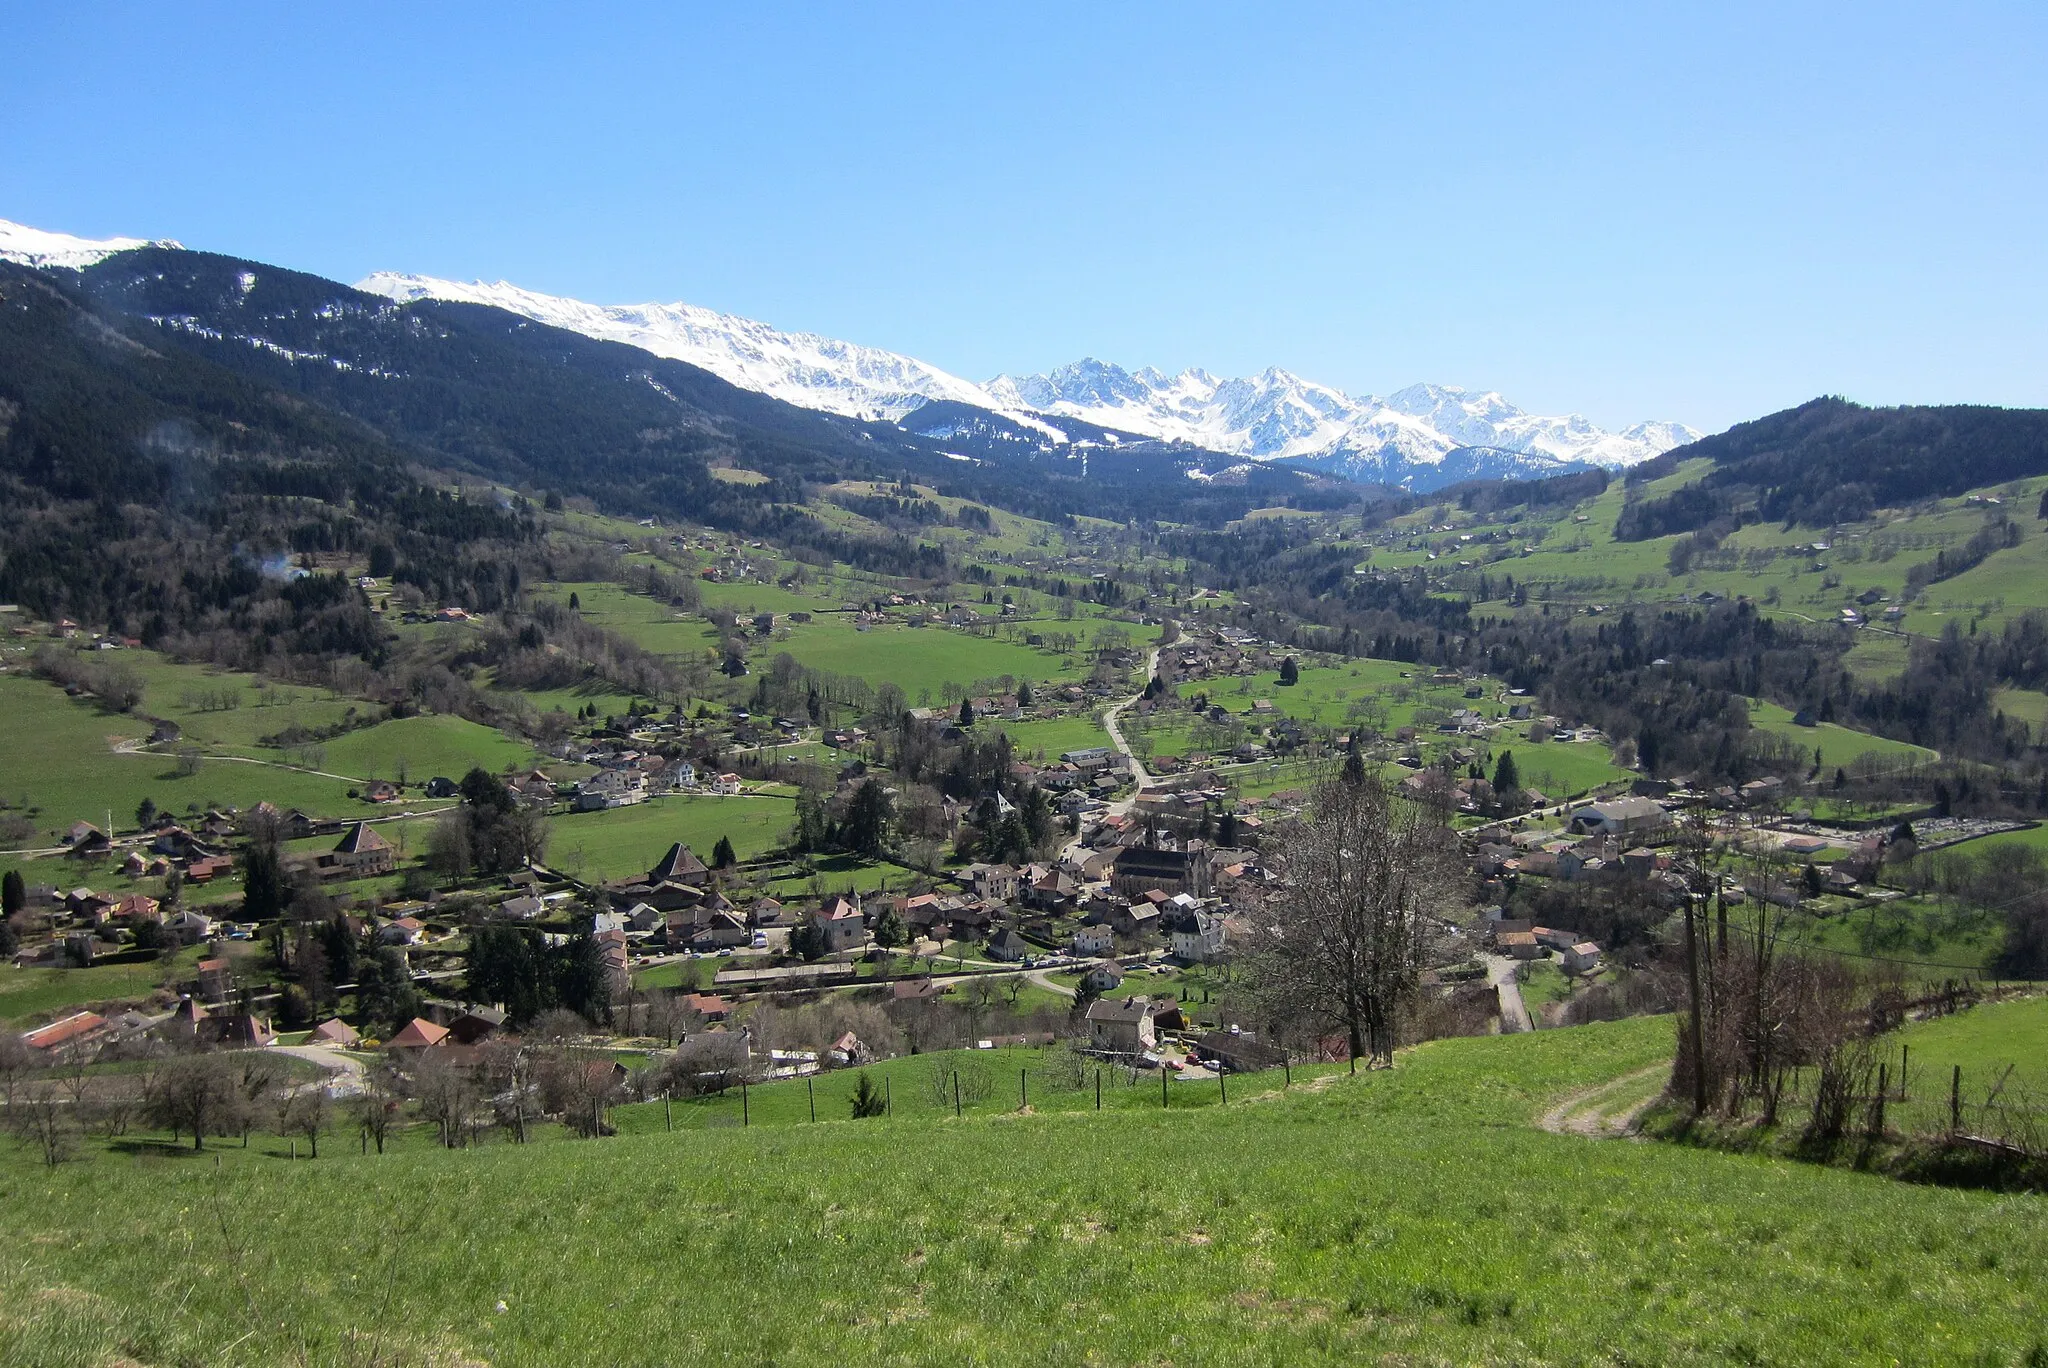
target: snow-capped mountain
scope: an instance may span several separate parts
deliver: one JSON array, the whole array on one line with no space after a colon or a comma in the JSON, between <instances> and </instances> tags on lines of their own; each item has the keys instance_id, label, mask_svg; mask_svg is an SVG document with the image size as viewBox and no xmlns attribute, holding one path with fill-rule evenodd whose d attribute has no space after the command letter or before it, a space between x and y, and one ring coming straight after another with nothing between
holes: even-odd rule
<instances>
[{"instance_id":1,"label":"snow-capped mountain","mask_svg":"<svg viewBox=\"0 0 2048 1368\"><path fill-rule=\"evenodd\" d=\"M1439 465L1454 451L1478 450L1515 456L1534 471L1556 464L1619 467L1634 464L1702 435L1679 423L1641 423L1614 434L1577 415L1550 417L1527 414L1496 394L1419 383L1385 397L1358 398L1273 368L1251 378L1219 379L1197 368L1170 377L1150 367L1134 372L1088 358L1043 375L998 377L984 388L999 401L1263 460L1291 457L1357 478L1385 478L1408 467Z\"/></svg>"},{"instance_id":2,"label":"snow-capped mountain","mask_svg":"<svg viewBox=\"0 0 2048 1368\"><path fill-rule=\"evenodd\" d=\"M357 288L402 302L423 298L488 305L598 339L619 342L700 367L733 384L802 406L862 419L897 420L934 400L951 400L985 408L994 407L980 386L903 355L811 334L785 332L756 321L683 303L601 306L529 291L505 282L456 282L421 276L379 272L357 282ZM1031 420L1053 440L1064 440L1054 428ZM1029 414L1010 413L1012 420L1029 419Z\"/></svg>"},{"instance_id":3,"label":"snow-capped mountain","mask_svg":"<svg viewBox=\"0 0 2048 1368\"><path fill-rule=\"evenodd\" d=\"M181 244L168 240L150 241L130 238L93 240L36 229L0 219L0 259L39 269L62 268L83 270L116 253L148 246L179 248Z\"/></svg>"},{"instance_id":4,"label":"snow-capped mountain","mask_svg":"<svg viewBox=\"0 0 2048 1368\"><path fill-rule=\"evenodd\" d=\"M1274 368L1252 377L1221 379L1195 368L1174 376L1087 359L1042 375L1000 376L982 386L906 356L810 334L784 332L759 322L682 303L600 306L497 284L380 273L359 282L359 288L403 302L423 297L491 305L542 322L698 365L733 383L800 405L850 416L903 422L928 402L949 401L994 411L1057 444L1066 436L1034 414L1076 419L1104 428L1261 460L1289 457L1352 478L1433 484L1476 462L1443 463L1455 451L1487 452L1475 466L1502 473L1542 474L1592 465L1621 468L1701 436L1683 424L1644 423L1610 433L1581 416L1547 417L1525 413L1495 393L1417 384L1385 398L1359 398Z\"/></svg>"},{"instance_id":5,"label":"snow-capped mountain","mask_svg":"<svg viewBox=\"0 0 2048 1368\"><path fill-rule=\"evenodd\" d=\"M1477 474L1530 476L1596 466L1625 467L1701 437L1684 424L1647 422L1610 433L1578 415L1555 417L1528 414L1494 393L1418 384L1384 397L1357 397L1273 367L1249 377L1219 378L1197 368L1170 376L1150 367L1133 371L1088 358L1042 375L1001 376L981 385L910 357L681 303L601 306L497 283L379 272L358 282L358 288L402 303L424 298L489 306L593 338L621 343L700 367L733 384L806 408L862 419L898 422L922 432L912 414L932 403L953 428L962 421L953 404L993 412L1021 438L1045 448L1067 445L1076 422L1109 431L1097 435L1113 443L1119 434L1181 442L1210 451L1260 461L1282 459L1352 478L1429 488ZM125 238L90 240L0 221L0 259L40 268L85 269L120 251L178 243Z\"/></svg>"}]
</instances>

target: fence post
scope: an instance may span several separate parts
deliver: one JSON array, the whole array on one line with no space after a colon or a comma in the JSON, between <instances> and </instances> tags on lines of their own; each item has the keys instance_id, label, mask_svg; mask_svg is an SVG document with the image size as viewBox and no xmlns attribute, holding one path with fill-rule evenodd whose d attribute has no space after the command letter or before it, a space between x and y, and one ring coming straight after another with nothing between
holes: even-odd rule
<instances>
[{"instance_id":1,"label":"fence post","mask_svg":"<svg viewBox=\"0 0 2048 1368\"><path fill-rule=\"evenodd\" d=\"M1953 1069L1950 1101L1951 1131L1959 1134L1962 1129L1961 1076L1961 1067L1958 1063Z\"/></svg>"},{"instance_id":2,"label":"fence post","mask_svg":"<svg viewBox=\"0 0 2048 1368\"><path fill-rule=\"evenodd\" d=\"M1162 1109L1167 1109L1169 1105L1168 1096L1168 1088L1167 1067L1163 1059L1160 1065L1160 1074L1162 1085Z\"/></svg>"},{"instance_id":3,"label":"fence post","mask_svg":"<svg viewBox=\"0 0 2048 1368\"><path fill-rule=\"evenodd\" d=\"M1227 1084L1225 1080L1225 1071L1219 1062L1218 1069L1219 1091L1222 1105L1227 1105Z\"/></svg>"},{"instance_id":4,"label":"fence post","mask_svg":"<svg viewBox=\"0 0 2048 1368\"><path fill-rule=\"evenodd\" d=\"M809 1118L814 1124L816 1120L814 1078L807 1077L807 1094L809 1105Z\"/></svg>"},{"instance_id":5,"label":"fence post","mask_svg":"<svg viewBox=\"0 0 2048 1368\"><path fill-rule=\"evenodd\" d=\"M747 1081L743 1077L742 1082L743 1128L750 1127L750 1117L749 1094Z\"/></svg>"},{"instance_id":6,"label":"fence post","mask_svg":"<svg viewBox=\"0 0 2048 1368\"><path fill-rule=\"evenodd\" d=\"M956 1116L956 1120L961 1117L961 1096L958 1072L956 1069L953 1073L953 1088Z\"/></svg>"},{"instance_id":7,"label":"fence post","mask_svg":"<svg viewBox=\"0 0 2048 1368\"><path fill-rule=\"evenodd\" d=\"M1908 1077L1909 1045L1901 1044L1901 1065L1899 1075L1899 1096L1897 1100L1903 1102L1907 1101Z\"/></svg>"},{"instance_id":8,"label":"fence post","mask_svg":"<svg viewBox=\"0 0 2048 1368\"><path fill-rule=\"evenodd\" d=\"M1027 1069L1020 1067L1020 1110L1028 1106Z\"/></svg>"},{"instance_id":9,"label":"fence post","mask_svg":"<svg viewBox=\"0 0 2048 1368\"><path fill-rule=\"evenodd\" d=\"M672 1103L672 1095L666 1090L664 1096L665 1123L667 1132L673 1132Z\"/></svg>"},{"instance_id":10,"label":"fence post","mask_svg":"<svg viewBox=\"0 0 2048 1368\"><path fill-rule=\"evenodd\" d=\"M893 1102L891 1082L891 1078L885 1074L885 1116L893 1116Z\"/></svg>"},{"instance_id":11,"label":"fence post","mask_svg":"<svg viewBox=\"0 0 2048 1368\"><path fill-rule=\"evenodd\" d=\"M1885 1105L1889 1091L1888 1063L1880 1062L1876 1099L1871 1118L1870 1131L1873 1136L1882 1136L1884 1128Z\"/></svg>"},{"instance_id":12,"label":"fence post","mask_svg":"<svg viewBox=\"0 0 2048 1368\"><path fill-rule=\"evenodd\" d=\"M1102 1108L1102 1072L1099 1066L1095 1074L1095 1109L1099 1112Z\"/></svg>"},{"instance_id":13,"label":"fence post","mask_svg":"<svg viewBox=\"0 0 2048 1368\"><path fill-rule=\"evenodd\" d=\"M1291 1056L1283 1060L1284 1078L1284 1082L1283 1086L1284 1090L1291 1089Z\"/></svg>"}]
</instances>

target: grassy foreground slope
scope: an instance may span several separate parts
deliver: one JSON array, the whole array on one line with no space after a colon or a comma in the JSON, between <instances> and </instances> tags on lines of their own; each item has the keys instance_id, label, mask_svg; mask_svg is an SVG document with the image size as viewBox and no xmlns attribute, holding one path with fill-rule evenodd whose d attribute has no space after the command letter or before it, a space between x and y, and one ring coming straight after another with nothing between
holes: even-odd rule
<instances>
[{"instance_id":1,"label":"grassy foreground slope","mask_svg":"<svg viewBox=\"0 0 2048 1368\"><path fill-rule=\"evenodd\" d=\"M1545 1105L1581 1086L1636 1071L1668 1055L1670 1024L1653 1020L1421 1047L1394 1072L1201 1111L1088 1113L953 1121L863 1121L288 1164L163 1159L132 1168L77 1164L48 1175L10 1163L0 1218L0 1364L367 1362L461 1363L845 1362L1274 1363L1389 1356L1400 1362L2022 1362L2048 1351L2038 1292L2048 1278L2048 1202L1915 1186L1771 1160L1546 1134L1530 1122Z\"/></svg>"}]
</instances>

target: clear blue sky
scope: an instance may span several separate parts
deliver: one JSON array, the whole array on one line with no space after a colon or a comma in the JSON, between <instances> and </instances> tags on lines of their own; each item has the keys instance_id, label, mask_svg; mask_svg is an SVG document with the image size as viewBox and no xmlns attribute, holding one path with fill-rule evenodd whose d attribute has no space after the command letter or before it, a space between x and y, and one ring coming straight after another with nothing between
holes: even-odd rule
<instances>
[{"instance_id":1,"label":"clear blue sky","mask_svg":"<svg viewBox=\"0 0 2048 1368\"><path fill-rule=\"evenodd\" d=\"M497 279L601 302L680 299L903 351L976 379L1081 357L1237 374L1276 364L1362 394L1421 380L1494 388L1536 411L1578 410L1607 425L1657 416L1714 428L1828 391L1870 402L2048 403L2048 5L1449 4L609 5L62 5L0 1L0 217L84 235L160 236L352 280L376 268Z\"/></svg>"}]
</instances>

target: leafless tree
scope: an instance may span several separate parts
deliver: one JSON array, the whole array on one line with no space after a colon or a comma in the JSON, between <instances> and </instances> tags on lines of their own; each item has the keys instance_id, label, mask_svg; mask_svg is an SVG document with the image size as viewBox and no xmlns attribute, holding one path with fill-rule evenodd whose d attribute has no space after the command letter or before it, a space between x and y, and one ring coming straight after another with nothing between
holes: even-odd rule
<instances>
[{"instance_id":1,"label":"leafless tree","mask_svg":"<svg viewBox=\"0 0 2048 1368\"><path fill-rule=\"evenodd\" d=\"M196 1053L170 1058L150 1077L144 1112L154 1123L176 1135L190 1131L194 1150L202 1150L207 1134L227 1134L238 1110L239 1094L230 1061L220 1054Z\"/></svg>"},{"instance_id":2,"label":"leafless tree","mask_svg":"<svg viewBox=\"0 0 2048 1368\"><path fill-rule=\"evenodd\" d=\"M283 1093L278 1111L279 1132L287 1135L304 1137L309 1141L311 1156L317 1160L319 1137L330 1127L331 1113L326 1082L322 1079L296 1084Z\"/></svg>"},{"instance_id":3,"label":"leafless tree","mask_svg":"<svg viewBox=\"0 0 2048 1368\"><path fill-rule=\"evenodd\" d=\"M706 1032L688 1036L669 1058L655 1070L648 1087L655 1092L670 1092L679 1096L717 1095L736 1085L745 1076L748 1060L746 1039L736 1032Z\"/></svg>"},{"instance_id":4,"label":"leafless tree","mask_svg":"<svg viewBox=\"0 0 2048 1368\"><path fill-rule=\"evenodd\" d=\"M411 1093L422 1118L435 1123L443 1146L454 1148L465 1143L473 1124L478 1101L477 1087L471 1070L444 1051L427 1049L420 1052L411 1078Z\"/></svg>"},{"instance_id":5,"label":"leafless tree","mask_svg":"<svg viewBox=\"0 0 2048 1368\"><path fill-rule=\"evenodd\" d=\"M35 1050L25 1042L21 1036L12 1032L0 1032L0 1100L11 1106L19 1087L42 1068L44 1062Z\"/></svg>"},{"instance_id":6,"label":"leafless tree","mask_svg":"<svg viewBox=\"0 0 2048 1368\"><path fill-rule=\"evenodd\" d=\"M39 1080L20 1085L6 1107L6 1127L17 1139L37 1151L45 1164L54 1168L75 1153L78 1134L76 1110L57 1084Z\"/></svg>"},{"instance_id":7,"label":"leafless tree","mask_svg":"<svg viewBox=\"0 0 2048 1368\"><path fill-rule=\"evenodd\" d=\"M1390 1066L1403 1012L1414 998L1433 943L1433 929L1456 899L1455 849L1441 810L1396 801L1376 774L1326 781L1317 787L1310 812L1281 840L1277 863L1286 891L1271 904L1268 924L1260 928L1253 946L1253 967L1262 999L1275 1019L1304 1016L1334 1023L1346 1032L1353 1065L1362 1055L1376 1066Z\"/></svg>"},{"instance_id":8,"label":"leafless tree","mask_svg":"<svg viewBox=\"0 0 2048 1368\"><path fill-rule=\"evenodd\" d=\"M399 1104L395 1081L387 1069L381 1067L369 1071L365 1076L362 1090L353 1099L350 1109L365 1146L374 1143L379 1154L383 1153L386 1140L398 1117Z\"/></svg>"},{"instance_id":9,"label":"leafless tree","mask_svg":"<svg viewBox=\"0 0 2048 1368\"><path fill-rule=\"evenodd\" d=\"M541 1112L535 1079L535 1061L532 1051L521 1041L514 1039L497 1039L486 1044L482 1051L482 1072L491 1093L492 1106L499 1124L510 1130L516 1143L525 1144L528 1138L528 1122Z\"/></svg>"}]
</instances>

